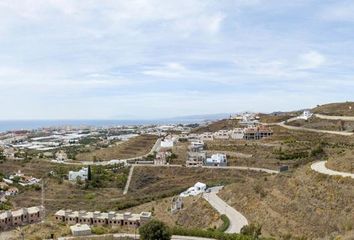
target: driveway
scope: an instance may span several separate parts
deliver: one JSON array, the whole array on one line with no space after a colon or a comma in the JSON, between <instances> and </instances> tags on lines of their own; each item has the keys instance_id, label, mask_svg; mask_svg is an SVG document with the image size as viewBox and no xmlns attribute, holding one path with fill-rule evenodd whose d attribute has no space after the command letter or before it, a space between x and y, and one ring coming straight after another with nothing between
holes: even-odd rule
<instances>
[{"instance_id":1,"label":"driveway","mask_svg":"<svg viewBox=\"0 0 354 240\"><path fill-rule=\"evenodd\" d=\"M249 224L248 223L248 222L245 216L244 216L239 212L230 206L223 200L217 195L217 194L222 187L213 187L215 188L211 188L211 192L209 193L203 193L203 196L212 206L214 208L221 214L225 214L229 219L230 220L230 224L229 228L224 232L228 233L240 233L242 227Z\"/></svg>"},{"instance_id":2,"label":"driveway","mask_svg":"<svg viewBox=\"0 0 354 240\"><path fill-rule=\"evenodd\" d=\"M332 170L327 168L326 166L326 162L328 161L321 161L319 162L314 163L311 165L311 169L317 172L328 175L335 176L350 177L354 179L354 174L345 172L341 172Z\"/></svg>"}]
</instances>

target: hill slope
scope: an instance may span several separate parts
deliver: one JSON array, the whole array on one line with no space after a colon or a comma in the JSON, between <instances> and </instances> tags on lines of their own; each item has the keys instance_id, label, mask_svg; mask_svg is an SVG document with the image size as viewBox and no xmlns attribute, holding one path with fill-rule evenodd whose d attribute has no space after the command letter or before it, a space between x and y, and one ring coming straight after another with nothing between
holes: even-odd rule
<instances>
[{"instance_id":1,"label":"hill slope","mask_svg":"<svg viewBox=\"0 0 354 240\"><path fill-rule=\"evenodd\" d=\"M346 102L344 103L335 103L325 104L317 107L313 109L312 110L313 113L317 113L334 116L354 116L354 102Z\"/></svg>"}]
</instances>

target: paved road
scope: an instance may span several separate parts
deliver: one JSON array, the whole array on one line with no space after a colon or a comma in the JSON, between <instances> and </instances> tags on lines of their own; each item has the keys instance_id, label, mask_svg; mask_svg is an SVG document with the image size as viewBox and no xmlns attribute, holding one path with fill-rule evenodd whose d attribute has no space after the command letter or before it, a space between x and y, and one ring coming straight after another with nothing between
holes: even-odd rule
<instances>
[{"instance_id":1,"label":"paved road","mask_svg":"<svg viewBox=\"0 0 354 240\"><path fill-rule=\"evenodd\" d=\"M336 131L332 131L322 130L307 128L303 127L299 127L287 125L286 126L285 122L280 122L280 123L275 124L280 126L291 130L306 131L320 133L332 134L346 136L352 136L354 133L350 132ZM289 123L289 120L293 120L291 119L288 120Z\"/></svg>"},{"instance_id":2,"label":"paved road","mask_svg":"<svg viewBox=\"0 0 354 240\"><path fill-rule=\"evenodd\" d=\"M332 116L320 114L313 114L318 118L330 120L337 120L350 121L354 121L354 117L352 116Z\"/></svg>"},{"instance_id":3,"label":"paved road","mask_svg":"<svg viewBox=\"0 0 354 240\"><path fill-rule=\"evenodd\" d=\"M263 168L252 167L238 166L221 166L217 167L213 166L202 166L202 168L223 169L228 169L245 170L254 171L263 172L271 174L275 174L279 173L279 171Z\"/></svg>"},{"instance_id":4,"label":"paved road","mask_svg":"<svg viewBox=\"0 0 354 240\"><path fill-rule=\"evenodd\" d=\"M213 190L209 193L203 193L203 197L221 214L225 214L229 219L230 220L230 224L229 228L224 232L228 233L240 233L242 227L249 224L246 218L239 212L230 206L217 195L218 191L223 187L216 187L210 189Z\"/></svg>"},{"instance_id":5,"label":"paved road","mask_svg":"<svg viewBox=\"0 0 354 240\"><path fill-rule=\"evenodd\" d=\"M311 165L311 169L315 171L323 174L335 176L350 177L354 179L354 174L345 172L341 172L332 170L327 168L326 166L326 162L328 161L321 161L319 162L314 163Z\"/></svg>"}]
</instances>

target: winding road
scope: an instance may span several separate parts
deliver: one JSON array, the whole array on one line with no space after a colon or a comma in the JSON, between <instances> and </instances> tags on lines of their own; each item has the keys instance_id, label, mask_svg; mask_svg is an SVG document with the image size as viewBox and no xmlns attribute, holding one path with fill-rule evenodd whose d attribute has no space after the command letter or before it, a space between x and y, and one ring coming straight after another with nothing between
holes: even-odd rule
<instances>
[{"instance_id":1,"label":"winding road","mask_svg":"<svg viewBox=\"0 0 354 240\"><path fill-rule=\"evenodd\" d=\"M240 233L241 229L248 224L246 217L229 205L217 195L217 194L222 187L214 187L209 189L212 191L208 193L207 192L203 193L204 200L205 199L210 203L213 208L217 210L220 214L224 214L228 217L230 221L230 224L229 228L224 232L229 233Z\"/></svg>"},{"instance_id":2,"label":"winding road","mask_svg":"<svg viewBox=\"0 0 354 240\"><path fill-rule=\"evenodd\" d=\"M345 172L341 172L329 169L326 166L327 161L318 161L320 162L316 162L311 165L311 169L319 173L333 176L350 177L354 179L354 174Z\"/></svg>"},{"instance_id":3,"label":"winding road","mask_svg":"<svg viewBox=\"0 0 354 240\"><path fill-rule=\"evenodd\" d=\"M332 134L336 135L347 136L352 136L354 133L350 132L336 131L332 131L324 130L314 129L302 127L299 127L287 125L284 123L286 123L285 121L278 123L276 123L274 124L291 130L304 131L306 131L320 133ZM286 121L288 122L294 121L294 118L290 119Z\"/></svg>"},{"instance_id":4,"label":"winding road","mask_svg":"<svg viewBox=\"0 0 354 240\"><path fill-rule=\"evenodd\" d=\"M319 114L315 114L313 115L317 117L317 118L331 120L337 120L350 121L354 121L354 116L334 116Z\"/></svg>"}]
</instances>

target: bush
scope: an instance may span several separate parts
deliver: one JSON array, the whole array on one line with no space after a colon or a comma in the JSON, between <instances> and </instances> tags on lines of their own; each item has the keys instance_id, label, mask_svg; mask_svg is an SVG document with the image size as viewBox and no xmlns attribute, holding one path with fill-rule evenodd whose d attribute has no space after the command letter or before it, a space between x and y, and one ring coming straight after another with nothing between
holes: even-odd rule
<instances>
[{"instance_id":1,"label":"bush","mask_svg":"<svg viewBox=\"0 0 354 240\"><path fill-rule=\"evenodd\" d=\"M230 225L230 221L228 217L224 214L222 216L221 214L221 219L223 222L223 223L218 229L219 231L224 232L228 229Z\"/></svg>"},{"instance_id":2,"label":"bush","mask_svg":"<svg viewBox=\"0 0 354 240\"><path fill-rule=\"evenodd\" d=\"M249 236L250 236L255 239L259 239L259 237L261 234L261 230L262 226L258 224L252 224L244 226L241 230L241 234L243 234Z\"/></svg>"},{"instance_id":3,"label":"bush","mask_svg":"<svg viewBox=\"0 0 354 240\"><path fill-rule=\"evenodd\" d=\"M95 226L91 228L92 233L95 234L100 235L108 233L109 231L105 228L101 226Z\"/></svg>"},{"instance_id":4,"label":"bush","mask_svg":"<svg viewBox=\"0 0 354 240\"><path fill-rule=\"evenodd\" d=\"M163 222L155 220L152 220L150 221L141 227L139 228L140 238L142 240L170 240L171 238L171 233L169 228Z\"/></svg>"}]
</instances>

